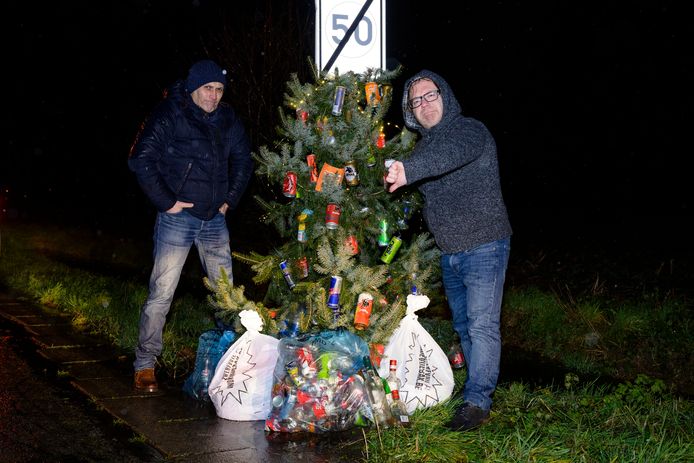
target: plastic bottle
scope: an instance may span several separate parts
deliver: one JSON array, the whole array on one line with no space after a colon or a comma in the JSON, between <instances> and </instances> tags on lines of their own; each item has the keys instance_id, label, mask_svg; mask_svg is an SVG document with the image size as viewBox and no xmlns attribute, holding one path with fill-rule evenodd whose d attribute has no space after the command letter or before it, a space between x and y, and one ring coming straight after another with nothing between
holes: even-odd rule
<instances>
[{"instance_id":1,"label":"plastic bottle","mask_svg":"<svg viewBox=\"0 0 694 463\"><path fill-rule=\"evenodd\" d=\"M207 356L204 362L204 366L201 372L199 382L199 389L198 394L200 399L209 400L209 395L208 391L211 379L212 373L210 366L210 360Z\"/></svg>"}]
</instances>

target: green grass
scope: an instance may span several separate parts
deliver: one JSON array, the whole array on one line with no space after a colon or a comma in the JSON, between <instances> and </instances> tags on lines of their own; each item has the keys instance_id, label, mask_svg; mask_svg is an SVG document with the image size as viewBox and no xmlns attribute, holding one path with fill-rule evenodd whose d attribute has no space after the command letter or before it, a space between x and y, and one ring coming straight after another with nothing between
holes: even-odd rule
<instances>
[{"instance_id":1,"label":"green grass","mask_svg":"<svg viewBox=\"0 0 694 463\"><path fill-rule=\"evenodd\" d=\"M77 233L42 227L17 226L10 229L3 227L3 246L0 252L0 278L6 286L26 294L42 304L60 309L70 315L75 326L89 332L107 337L114 345L128 352L133 352L137 342L137 333L140 309L147 295L146 277L137 282L132 278L115 277L86 270L75 264L84 262L93 256L93 247L100 244L107 246L113 243L105 243L108 238L102 236L98 239ZM212 310L205 300L198 300L189 295L181 295L172 305L164 333L164 352L159 361L171 376L187 375L191 364L190 351L194 354L199 334L214 327ZM140 257L136 260L127 260L130 265L147 268L148 264ZM103 267L125 265L122 261L101 262ZM133 259L126 252L121 259ZM54 257L59 250L60 259Z\"/></svg>"},{"instance_id":2,"label":"green grass","mask_svg":"<svg viewBox=\"0 0 694 463\"><path fill-rule=\"evenodd\" d=\"M490 423L475 431L459 434L444 427L457 405L455 398L426 410L419 410L411 417L412 427L381 430L364 429L364 458L371 462L680 462L691 461L694 453L694 409L692 401L674 394L674 386L691 387L691 313L685 301L653 290L632 300L611 297L602 285L593 285L577 296L531 286L508 286L503 308L502 331L505 347L516 346L560 361L571 370L562 384L536 388L518 381L499 385ZM150 255L127 240L100 235L97 239L88 232L16 225L2 227L2 246L0 250L0 280L6 287L24 293L36 301L69 314L76 327L108 337L114 345L131 353L135 347L140 307L146 297ZM204 298L183 292L177 295L165 327L164 350L160 362L170 376L183 378L191 369L199 334L212 327L212 309ZM420 319L445 351L455 339L449 321ZM621 376L622 381L614 385L599 385L585 381L597 372ZM456 390L462 389L464 370L455 370Z\"/></svg>"},{"instance_id":3,"label":"green grass","mask_svg":"<svg viewBox=\"0 0 694 463\"><path fill-rule=\"evenodd\" d=\"M368 435L369 461L382 462L394 461L415 462L535 462L690 462L694 451L694 408L690 401L670 395L662 382L641 375L634 383L623 383L614 388L589 384L579 385L579 377L569 375L563 387L533 389L521 383L503 385L497 389L491 422L475 431L463 434L449 432L443 425L451 415L457 402L452 399L438 406L416 412L412 417L413 428L386 430L378 434L373 429Z\"/></svg>"}]
</instances>

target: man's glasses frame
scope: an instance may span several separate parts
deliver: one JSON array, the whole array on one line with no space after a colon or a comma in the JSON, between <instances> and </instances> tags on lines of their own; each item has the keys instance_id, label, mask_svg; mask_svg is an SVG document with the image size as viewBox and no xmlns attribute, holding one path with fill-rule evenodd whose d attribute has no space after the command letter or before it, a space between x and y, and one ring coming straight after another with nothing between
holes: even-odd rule
<instances>
[{"instance_id":1,"label":"man's glasses frame","mask_svg":"<svg viewBox=\"0 0 694 463\"><path fill-rule=\"evenodd\" d=\"M418 97L413 98L408 101L408 106L411 110L421 106L423 100L430 102L437 100L440 94L440 90L436 89L428 92Z\"/></svg>"}]
</instances>

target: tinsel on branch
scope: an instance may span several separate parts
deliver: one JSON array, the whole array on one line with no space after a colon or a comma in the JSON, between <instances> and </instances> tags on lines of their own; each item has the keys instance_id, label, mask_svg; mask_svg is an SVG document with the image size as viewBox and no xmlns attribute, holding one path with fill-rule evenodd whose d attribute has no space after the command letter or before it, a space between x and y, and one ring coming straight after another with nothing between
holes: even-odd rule
<instances>
[{"instance_id":1,"label":"tinsel on branch","mask_svg":"<svg viewBox=\"0 0 694 463\"><path fill-rule=\"evenodd\" d=\"M272 146L262 146L255 154L257 176L268 188L268 192L255 198L263 211L261 220L276 230L280 238L270 255L233 253L236 260L251 267L255 274L254 283L268 286L262 303L249 301L242 286L232 286L227 279L216 286L211 297L221 319L232 320L241 309L255 308L265 320L268 334L286 335L291 328L291 334L342 327L360 335L369 343L385 343L404 315L406 296L414 291L428 294L436 291L439 285L438 252L431 237L411 226L420 213L421 198L416 190L404 187L391 195L384 186L385 160L407 158L414 145L415 134L383 120L394 97L390 82L401 72L370 69L363 73L325 74L313 67L315 83L302 82L293 74L288 82L284 105L280 110L282 126L278 128L279 138ZM368 324L355 327L355 314L360 299L372 301ZM338 297L330 294L337 279L341 285Z\"/></svg>"}]
</instances>

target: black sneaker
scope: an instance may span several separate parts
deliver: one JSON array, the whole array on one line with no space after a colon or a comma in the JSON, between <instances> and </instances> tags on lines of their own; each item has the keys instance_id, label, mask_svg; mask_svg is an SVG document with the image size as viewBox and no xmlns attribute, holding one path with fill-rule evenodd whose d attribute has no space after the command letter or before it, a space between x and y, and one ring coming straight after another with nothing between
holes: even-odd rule
<instances>
[{"instance_id":1,"label":"black sneaker","mask_svg":"<svg viewBox=\"0 0 694 463\"><path fill-rule=\"evenodd\" d=\"M478 427L489 421L490 417L490 411L481 408L466 402L459 408L448 425L449 429L464 432Z\"/></svg>"}]
</instances>

